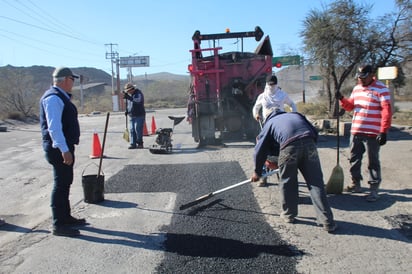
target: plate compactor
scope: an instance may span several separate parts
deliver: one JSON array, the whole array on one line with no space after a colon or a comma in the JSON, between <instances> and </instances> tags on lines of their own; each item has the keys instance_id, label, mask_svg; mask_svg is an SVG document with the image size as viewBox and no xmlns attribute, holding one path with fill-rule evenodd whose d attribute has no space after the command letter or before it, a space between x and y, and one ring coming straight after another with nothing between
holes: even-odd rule
<instances>
[{"instance_id":1,"label":"plate compactor","mask_svg":"<svg viewBox=\"0 0 412 274\"><path fill-rule=\"evenodd\" d=\"M154 154L167 154L172 153L173 146L172 143L172 136L174 128L177 124L178 125L185 117L186 116L180 117L169 116L167 117L173 121L173 127L171 128L158 128L155 133L157 134L155 141L155 142L156 143L149 147L149 151Z\"/></svg>"}]
</instances>

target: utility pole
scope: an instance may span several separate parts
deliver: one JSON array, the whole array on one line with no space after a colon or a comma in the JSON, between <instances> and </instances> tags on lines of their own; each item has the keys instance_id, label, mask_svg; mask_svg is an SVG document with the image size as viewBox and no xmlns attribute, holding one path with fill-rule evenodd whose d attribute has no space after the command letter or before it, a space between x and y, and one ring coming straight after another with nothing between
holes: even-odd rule
<instances>
[{"instance_id":1,"label":"utility pole","mask_svg":"<svg viewBox=\"0 0 412 274\"><path fill-rule=\"evenodd\" d=\"M81 110L83 114L84 111L84 94L83 90L84 76L82 75L80 75L80 95L81 95L80 99L81 105Z\"/></svg>"},{"instance_id":2,"label":"utility pole","mask_svg":"<svg viewBox=\"0 0 412 274\"><path fill-rule=\"evenodd\" d=\"M301 59L302 75L302 97L303 103L306 103L305 94L305 73L304 62L304 58L302 55Z\"/></svg>"},{"instance_id":3,"label":"utility pole","mask_svg":"<svg viewBox=\"0 0 412 274\"><path fill-rule=\"evenodd\" d=\"M113 64L115 63L117 64L118 63L119 55L117 51L114 51L113 47L118 46L117 44L109 43L110 44L105 44L106 47L110 47L110 51L107 51L106 49L106 59L107 59L111 60L111 64L112 84L112 97L113 107L113 111L117 111L119 110L118 97L117 99L118 95L114 90L114 71Z\"/></svg>"}]
</instances>

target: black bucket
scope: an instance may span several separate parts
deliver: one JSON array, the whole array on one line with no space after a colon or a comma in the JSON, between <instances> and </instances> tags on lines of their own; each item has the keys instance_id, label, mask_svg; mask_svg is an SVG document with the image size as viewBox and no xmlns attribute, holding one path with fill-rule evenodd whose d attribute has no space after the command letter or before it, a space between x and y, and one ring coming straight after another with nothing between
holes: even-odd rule
<instances>
[{"instance_id":1,"label":"black bucket","mask_svg":"<svg viewBox=\"0 0 412 274\"><path fill-rule=\"evenodd\" d=\"M84 202L89 203L98 203L104 201L104 175L83 175L82 173L82 183L84 195Z\"/></svg>"}]
</instances>

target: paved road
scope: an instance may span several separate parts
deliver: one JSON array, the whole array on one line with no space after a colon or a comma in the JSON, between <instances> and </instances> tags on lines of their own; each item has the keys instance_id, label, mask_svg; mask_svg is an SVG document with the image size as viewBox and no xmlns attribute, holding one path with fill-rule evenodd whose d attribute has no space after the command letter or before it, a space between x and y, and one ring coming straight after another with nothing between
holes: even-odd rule
<instances>
[{"instance_id":1,"label":"paved road","mask_svg":"<svg viewBox=\"0 0 412 274\"><path fill-rule=\"evenodd\" d=\"M74 214L88 219L91 225L82 230L83 236L76 239L53 237L50 233L50 210L51 170L43 158L39 139L40 133L37 125L18 124L10 125L8 133L0 133L0 195L3 199L0 215L10 223L0 229L0 273L48 273L52 272L131 273L231 273L406 273L412 268L412 262L408 258L411 251L411 240L400 224L407 224L412 212L412 193L410 187L410 172L411 134L394 129L390 135L390 142L382 148L382 156L384 180L381 200L374 204L366 203L362 194L329 196L339 228L336 234L328 234L317 227L307 191L302 183L300 190L301 201L298 222L295 226L279 222L279 204L276 178L271 178L269 187L261 188L251 185L242 186L185 211L178 210L179 205L201 195L247 178L251 173L253 147L248 143L229 144L224 149L216 147L198 150L190 135L190 128L185 121L175 127L174 143L176 150L172 155L153 155L147 150L127 150L127 144L122 138L125 117L121 114L111 114L103 163L106 187L105 201L100 204L83 203L82 170L93 173L99 161L90 159L93 132L97 131L102 142L105 118L103 114L80 117L82 132L81 143L77 150L76 174L71 196ZM335 137L322 136L319 145L325 181L336 163ZM157 127L172 127L168 115L184 116L184 110L161 110L148 114L148 129L153 115L156 119ZM347 140L342 140L341 161L347 179ZM145 146L154 141L154 136L145 137Z\"/></svg>"}]
</instances>

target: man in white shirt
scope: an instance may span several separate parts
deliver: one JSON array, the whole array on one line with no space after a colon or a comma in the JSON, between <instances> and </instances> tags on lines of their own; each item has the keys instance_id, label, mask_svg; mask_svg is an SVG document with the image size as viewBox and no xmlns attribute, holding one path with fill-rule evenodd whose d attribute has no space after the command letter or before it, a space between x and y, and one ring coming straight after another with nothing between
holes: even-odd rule
<instances>
[{"instance_id":1,"label":"man in white shirt","mask_svg":"<svg viewBox=\"0 0 412 274\"><path fill-rule=\"evenodd\" d=\"M281 111L285 111L284 106L285 104L289 106L292 110L292 112L296 112L297 110L296 104L289 98L288 94L279 88L277 84L278 82L276 75L272 75L267 78L265 89L263 93L259 95L252 110L253 116L257 121L264 121L268 114L268 112L271 108L276 107ZM262 118L260 112L262 112Z\"/></svg>"},{"instance_id":2,"label":"man in white shirt","mask_svg":"<svg viewBox=\"0 0 412 274\"><path fill-rule=\"evenodd\" d=\"M253 116L259 123L264 122L268 116L274 108L278 109L280 111L284 111L284 104L288 105L292 110L292 112L297 112L297 108L295 103L289 97L287 93L280 89L277 85L278 81L276 75L269 75L266 81L264 92L259 95L252 110ZM277 166L277 157L269 156L267 160L266 171L270 169L270 165ZM267 177L265 177L260 179L258 186L263 187L267 185Z\"/></svg>"}]
</instances>

